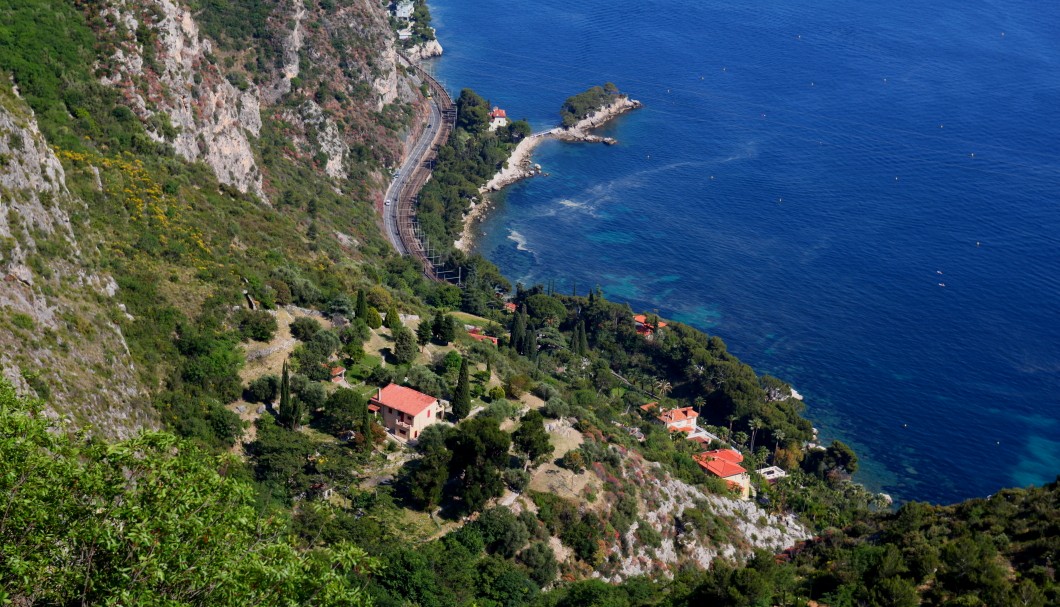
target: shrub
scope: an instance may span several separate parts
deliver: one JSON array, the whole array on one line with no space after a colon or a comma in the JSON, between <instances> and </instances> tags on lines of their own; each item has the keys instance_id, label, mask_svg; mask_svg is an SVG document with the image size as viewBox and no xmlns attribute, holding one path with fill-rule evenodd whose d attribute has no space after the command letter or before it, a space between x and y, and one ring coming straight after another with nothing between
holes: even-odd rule
<instances>
[{"instance_id":1,"label":"shrub","mask_svg":"<svg viewBox=\"0 0 1060 607\"><path fill-rule=\"evenodd\" d=\"M235 321L241 337L244 341L248 339L265 342L273 338L277 329L277 323L275 317L266 311L241 309L236 315Z\"/></svg>"},{"instance_id":2,"label":"shrub","mask_svg":"<svg viewBox=\"0 0 1060 607\"><path fill-rule=\"evenodd\" d=\"M307 342L317 333L321 330L321 325L316 319L309 317L299 317L290 324L290 329L292 336L301 341Z\"/></svg>"},{"instance_id":3,"label":"shrub","mask_svg":"<svg viewBox=\"0 0 1060 607\"><path fill-rule=\"evenodd\" d=\"M271 402L275 400L278 394L280 381L276 375L269 374L260 377L250 382L244 393L244 399L250 402Z\"/></svg>"}]
</instances>

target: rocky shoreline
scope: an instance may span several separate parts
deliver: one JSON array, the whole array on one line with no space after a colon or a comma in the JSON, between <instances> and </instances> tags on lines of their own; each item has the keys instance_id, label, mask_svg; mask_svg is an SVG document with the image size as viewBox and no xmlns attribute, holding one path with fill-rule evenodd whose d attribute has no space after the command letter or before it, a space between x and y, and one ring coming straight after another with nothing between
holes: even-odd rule
<instances>
[{"instance_id":1,"label":"rocky shoreline","mask_svg":"<svg viewBox=\"0 0 1060 607\"><path fill-rule=\"evenodd\" d=\"M521 180L539 173L531 161L533 150L545 139L554 139L570 142L602 143L608 145L616 145L617 139L592 134L591 130L598 128L620 115L641 107L642 103L626 96L622 96L570 127L558 127L526 137L514 149L505 166L479 189L480 200L472 205L464 217L464 227L460 238L454 242L454 247L466 253L470 251L474 238L473 226L483 218L490 205L488 193L500 190Z\"/></svg>"}]
</instances>

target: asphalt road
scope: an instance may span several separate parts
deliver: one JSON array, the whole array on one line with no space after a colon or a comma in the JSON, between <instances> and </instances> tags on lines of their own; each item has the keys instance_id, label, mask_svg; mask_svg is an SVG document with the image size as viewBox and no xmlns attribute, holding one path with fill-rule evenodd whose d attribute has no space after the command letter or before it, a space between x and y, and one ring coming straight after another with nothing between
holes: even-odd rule
<instances>
[{"instance_id":1,"label":"asphalt road","mask_svg":"<svg viewBox=\"0 0 1060 607\"><path fill-rule=\"evenodd\" d=\"M400 237L398 220L399 214L399 205L402 200L411 200L411 196L404 196L406 187L414 169L423 163L430 153L431 144L435 137L442 127L442 121L441 110L433 97L430 103L430 122L417 141L412 151L401 167L386 192L383 210L384 226L384 231L388 239L400 255L406 255L410 254Z\"/></svg>"}]
</instances>

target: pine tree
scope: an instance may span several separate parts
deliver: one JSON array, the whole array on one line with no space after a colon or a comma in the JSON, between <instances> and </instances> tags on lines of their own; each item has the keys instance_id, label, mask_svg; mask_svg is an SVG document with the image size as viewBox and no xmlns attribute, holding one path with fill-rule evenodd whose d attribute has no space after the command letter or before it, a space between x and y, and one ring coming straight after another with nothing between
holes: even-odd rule
<instances>
[{"instance_id":1,"label":"pine tree","mask_svg":"<svg viewBox=\"0 0 1060 607\"><path fill-rule=\"evenodd\" d=\"M452 404L452 411L454 416L458 419L462 419L470 413L471 405L469 379L468 359L464 357L461 362L457 383Z\"/></svg>"},{"instance_id":2,"label":"pine tree","mask_svg":"<svg viewBox=\"0 0 1060 607\"><path fill-rule=\"evenodd\" d=\"M436 336L441 344L445 345L455 340L456 336L456 324L454 318L447 314L439 314L435 321L436 327Z\"/></svg>"},{"instance_id":3,"label":"pine tree","mask_svg":"<svg viewBox=\"0 0 1060 607\"><path fill-rule=\"evenodd\" d=\"M358 292L355 311L356 318L363 320L366 318L368 311L368 306L364 290L359 290Z\"/></svg>"}]
</instances>

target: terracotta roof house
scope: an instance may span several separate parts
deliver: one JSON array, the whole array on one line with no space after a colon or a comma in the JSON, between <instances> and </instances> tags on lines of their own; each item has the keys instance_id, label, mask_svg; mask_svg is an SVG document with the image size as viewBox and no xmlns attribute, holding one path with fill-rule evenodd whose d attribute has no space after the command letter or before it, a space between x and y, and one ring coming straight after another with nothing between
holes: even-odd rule
<instances>
[{"instance_id":1,"label":"terracotta roof house","mask_svg":"<svg viewBox=\"0 0 1060 607\"><path fill-rule=\"evenodd\" d=\"M492 132L499 128L507 127L508 121L506 111L498 107L494 106L492 110L489 114L491 121L488 130Z\"/></svg>"},{"instance_id":2,"label":"terracotta roof house","mask_svg":"<svg viewBox=\"0 0 1060 607\"><path fill-rule=\"evenodd\" d=\"M345 379L344 375L346 371L345 367L338 366L330 368L330 380L334 383L342 383Z\"/></svg>"},{"instance_id":3,"label":"terracotta roof house","mask_svg":"<svg viewBox=\"0 0 1060 607\"><path fill-rule=\"evenodd\" d=\"M692 407L684 407L664 411L656 417L657 421L662 424L671 432L681 432L687 434L687 438L693 439L698 437L711 438L711 436L702 429L698 427L697 422L699 415Z\"/></svg>"},{"instance_id":4,"label":"terracotta roof house","mask_svg":"<svg viewBox=\"0 0 1060 607\"><path fill-rule=\"evenodd\" d=\"M384 426L400 440L414 442L427 426L442 420L443 412L442 402L438 398L392 383L378 391L377 395L370 400L369 409L375 404L383 420Z\"/></svg>"},{"instance_id":5,"label":"terracotta roof house","mask_svg":"<svg viewBox=\"0 0 1060 607\"><path fill-rule=\"evenodd\" d=\"M658 402L651 402L640 406L639 409L645 413L649 413L658 407Z\"/></svg>"},{"instance_id":6,"label":"terracotta roof house","mask_svg":"<svg viewBox=\"0 0 1060 607\"><path fill-rule=\"evenodd\" d=\"M750 492L750 478L745 469L739 465L743 460L743 455L733 449L722 449L706 452L693 456L698 465L708 473L726 481L731 488L738 489L743 499L748 499Z\"/></svg>"},{"instance_id":7,"label":"terracotta roof house","mask_svg":"<svg viewBox=\"0 0 1060 607\"><path fill-rule=\"evenodd\" d=\"M468 334L471 338L477 341L486 341L491 343L495 346L499 345L498 344L498 338L482 334L479 332L475 332L469 331Z\"/></svg>"},{"instance_id":8,"label":"terracotta roof house","mask_svg":"<svg viewBox=\"0 0 1060 607\"><path fill-rule=\"evenodd\" d=\"M516 304L513 302L504 302L504 310L508 313L512 313L516 312L517 308Z\"/></svg>"},{"instance_id":9,"label":"terracotta roof house","mask_svg":"<svg viewBox=\"0 0 1060 607\"><path fill-rule=\"evenodd\" d=\"M637 334L648 336L652 335L656 329L661 329L666 327L667 323L660 320L656 317L656 322L654 325L649 322L647 316L642 314L637 314L633 318Z\"/></svg>"}]
</instances>

